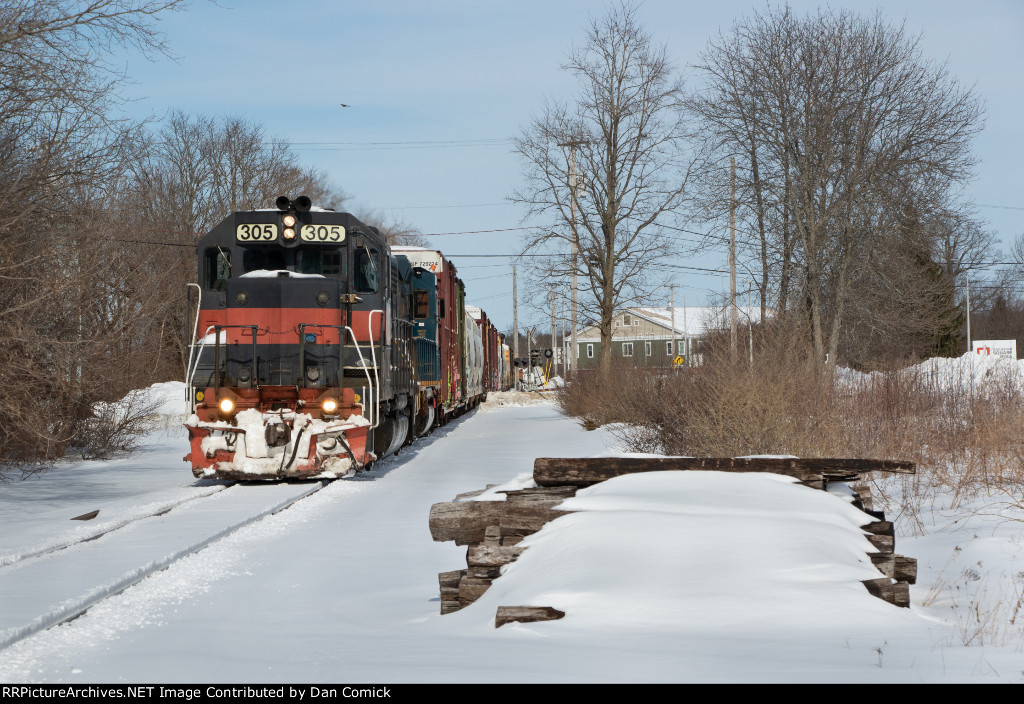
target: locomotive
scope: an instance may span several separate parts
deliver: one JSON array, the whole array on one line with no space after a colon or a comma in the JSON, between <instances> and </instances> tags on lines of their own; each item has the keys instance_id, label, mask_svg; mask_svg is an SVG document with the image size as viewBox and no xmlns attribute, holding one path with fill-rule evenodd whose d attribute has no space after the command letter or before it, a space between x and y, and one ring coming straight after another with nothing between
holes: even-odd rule
<instances>
[{"instance_id":1,"label":"locomotive","mask_svg":"<svg viewBox=\"0 0 1024 704\"><path fill-rule=\"evenodd\" d=\"M484 401L488 392L507 388L511 381L507 347L483 310L466 305L464 284L452 263L440 251L411 247L390 247L379 230L360 221L350 213L312 207L309 197L279 197L275 208L232 213L200 239L197 246L197 284L189 284L197 290L187 374L191 413L186 423L191 451L185 458L196 477L230 479L328 478L347 476L388 455Z\"/></svg>"}]
</instances>

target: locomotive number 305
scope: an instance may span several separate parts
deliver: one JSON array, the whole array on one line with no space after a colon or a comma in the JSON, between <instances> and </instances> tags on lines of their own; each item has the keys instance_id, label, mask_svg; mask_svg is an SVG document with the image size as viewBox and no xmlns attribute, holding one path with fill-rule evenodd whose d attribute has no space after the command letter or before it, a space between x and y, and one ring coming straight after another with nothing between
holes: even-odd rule
<instances>
[{"instance_id":1,"label":"locomotive number 305","mask_svg":"<svg viewBox=\"0 0 1024 704\"><path fill-rule=\"evenodd\" d=\"M273 241L277 239L277 226L274 224L242 224L237 226L236 231L236 240L245 242L266 241Z\"/></svg>"},{"instance_id":2,"label":"locomotive number 305","mask_svg":"<svg viewBox=\"0 0 1024 704\"><path fill-rule=\"evenodd\" d=\"M333 243L342 242L345 237L345 227L338 225L303 225L300 231L300 236L303 241L318 242L329 242Z\"/></svg>"}]
</instances>

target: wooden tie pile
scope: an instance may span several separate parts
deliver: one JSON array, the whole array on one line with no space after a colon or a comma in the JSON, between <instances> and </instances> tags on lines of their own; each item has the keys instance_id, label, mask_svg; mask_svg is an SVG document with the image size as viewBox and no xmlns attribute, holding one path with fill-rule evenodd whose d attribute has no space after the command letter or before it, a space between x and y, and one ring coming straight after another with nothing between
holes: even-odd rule
<instances>
[{"instance_id":1,"label":"wooden tie pile","mask_svg":"<svg viewBox=\"0 0 1024 704\"><path fill-rule=\"evenodd\" d=\"M882 511L876 511L865 475L872 471L915 473L913 463L857 459L729 458L537 458L534 467L535 488L503 492L506 501L470 501L493 486L456 496L454 501L432 505L429 524L433 539L467 546L467 568L439 573L442 615L458 610L476 601L499 575L501 567L517 559L525 548L518 545L524 537L538 531L549 521L568 513L553 508L583 488L617 476L639 472L692 470L743 472L770 472L794 477L807 486L823 490L828 482L847 481L855 494L853 504L876 519L861 527L876 551L867 554L882 576L863 582L869 593L898 606L909 607L909 585L916 582L916 559L894 554L894 529ZM496 614L496 627L514 621L525 622L558 619L565 613L551 607L500 606Z\"/></svg>"}]
</instances>

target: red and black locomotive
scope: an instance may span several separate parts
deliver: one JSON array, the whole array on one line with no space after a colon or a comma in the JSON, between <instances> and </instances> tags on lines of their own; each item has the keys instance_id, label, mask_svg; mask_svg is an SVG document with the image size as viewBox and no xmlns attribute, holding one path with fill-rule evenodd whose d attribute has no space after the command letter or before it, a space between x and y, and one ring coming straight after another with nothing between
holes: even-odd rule
<instances>
[{"instance_id":1,"label":"red and black locomotive","mask_svg":"<svg viewBox=\"0 0 1024 704\"><path fill-rule=\"evenodd\" d=\"M486 399L487 392L501 389L508 375L496 329L466 312L464 285L451 262L433 250L389 247L382 233L348 213L314 208L305 196L277 198L277 208L233 213L199 240L197 249L199 290L187 380L193 412L187 422L192 452L187 456L196 477L255 479L338 477L349 474L391 453Z\"/></svg>"}]
</instances>

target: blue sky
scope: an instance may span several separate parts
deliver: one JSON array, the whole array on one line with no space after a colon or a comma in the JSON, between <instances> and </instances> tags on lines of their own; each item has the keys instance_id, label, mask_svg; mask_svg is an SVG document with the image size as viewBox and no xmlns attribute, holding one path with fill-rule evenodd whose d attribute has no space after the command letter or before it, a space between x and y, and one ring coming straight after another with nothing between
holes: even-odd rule
<instances>
[{"instance_id":1,"label":"blue sky","mask_svg":"<svg viewBox=\"0 0 1024 704\"><path fill-rule=\"evenodd\" d=\"M603 14L603 4L578 0L487 3L467 0L367 2L297 0L290 2L222 0L217 4L195 1L187 11L165 16L159 23L177 60L130 58L126 70L134 82L125 92L134 115L161 116L176 108L194 114L241 116L263 124L269 134L290 140L305 162L322 168L349 197L352 211L372 209L431 233L499 230L503 231L431 237L431 244L453 255L473 302L485 308L501 329L512 324L511 270L505 259L470 258L457 255L514 253L519 244L523 211L505 200L521 180L522 165L510 150L510 141L542 106L544 97L570 94L574 84L559 68L572 44L580 42L589 16ZM1024 231L1024 204L1019 167L1024 158L1020 129L1024 107L1024 3L1014 1L932 2L888 0L882 7L887 17L923 34L922 47L928 58L948 61L951 72L986 100L986 129L977 141L978 177L967 189L990 226L1007 244ZM667 44L670 55L685 77L710 38L764 3L719 1L715 3L646 0L639 15L656 39ZM727 278L683 273L673 281L690 306L727 287ZM548 315L520 301L520 321L544 325ZM877 4L842 1L831 5L871 13ZM722 267L725 254L701 256L698 266ZM817 8L817 2L790 2L799 13Z\"/></svg>"}]
</instances>

